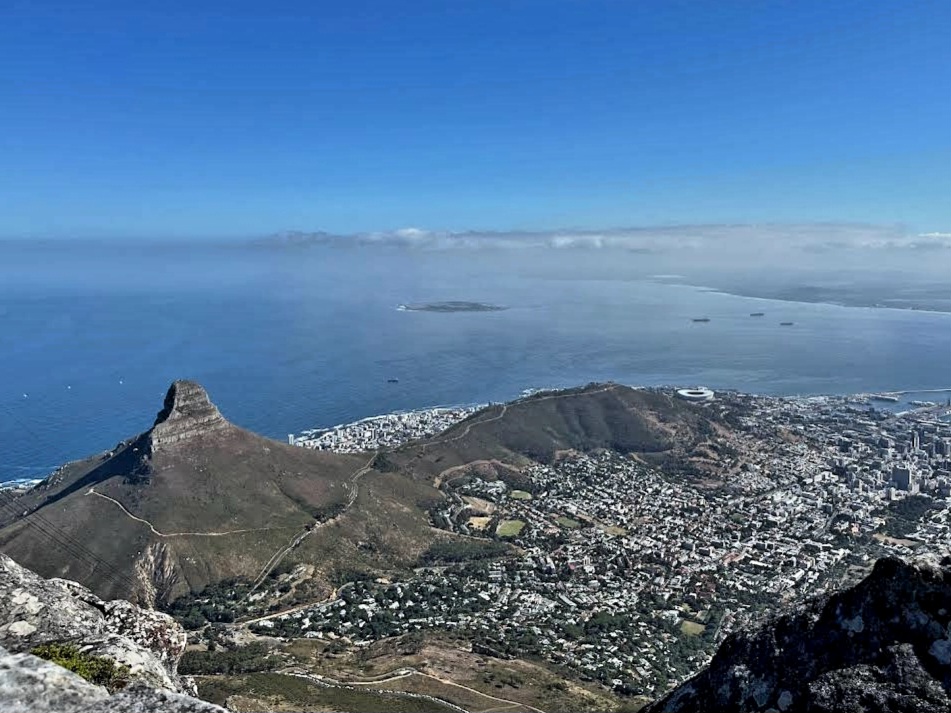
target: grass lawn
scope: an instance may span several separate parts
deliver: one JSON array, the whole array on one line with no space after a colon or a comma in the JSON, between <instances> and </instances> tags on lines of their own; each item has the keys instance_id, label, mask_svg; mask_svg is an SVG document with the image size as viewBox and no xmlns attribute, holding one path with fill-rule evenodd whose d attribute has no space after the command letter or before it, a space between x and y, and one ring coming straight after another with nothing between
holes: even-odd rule
<instances>
[{"instance_id":1,"label":"grass lawn","mask_svg":"<svg viewBox=\"0 0 951 713\"><path fill-rule=\"evenodd\" d=\"M529 492L522 490L514 490L509 494L513 499L522 500L531 500L533 496Z\"/></svg>"},{"instance_id":2,"label":"grass lawn","mask_svg":"<svg viewBox=\"0 0 951 713\"><path fill-rule=\"evenodd\" d=\"M496 532L501 537L512 537L517 536L521 532L525 525L525 522L521 520L503 520L499 525Z\"/></svg>"},{"instance_id":3,"label":"grass lawn","mask_svg":"<svg viewBox=\"0 0 951 713\"><path fill-rule=\"evenodd\" d=\"M491 520L491 517L479 516L473 516L468 519L468 524L469 526L479 530L484 530L488 525Z\"/></svg>"},{"instance_id":4,"label":"grass lawn","mask_svg":"<svg viewBox=\"0 0 951 713\"><path fill-rule=\"evenodd\" d=\"M573 519L566 516L561 516L556 519L557 524L567 529L575 529L580 527L580 523Z\"/></svg>"},{"instance_id":5,"label":"grass lawn","mask_svg":"<svg viewBox=\"0 0 951 713\"><path fill-rule=\"evenodd\" d=\"M681 625L681 632L690 636L698 636L702 634L706 627L704 625L688 620L684 620Z\"/></svg>"}]
</instances>

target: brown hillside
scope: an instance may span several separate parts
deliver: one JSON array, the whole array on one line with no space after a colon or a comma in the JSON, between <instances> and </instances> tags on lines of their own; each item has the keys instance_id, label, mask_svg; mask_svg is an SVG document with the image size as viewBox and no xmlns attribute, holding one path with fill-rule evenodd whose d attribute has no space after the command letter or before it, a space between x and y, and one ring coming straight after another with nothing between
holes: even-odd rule
<instances>
[{"instance_id":1,"label":"brown hillside","mask_svg":"<svg viewBox=\"0 0 951 713\"><path fill-rule=\"evenodd\" d=\"M481 460L494 460L516 465L532 460L545 463L553 461L559 452L572 450L589 452L602 449L679 459L711 433L712 414L702 407L675 399L663 391L636 389L616 384L592 384L578 389L541 393L503 405L495 405L481 411L428 442L411 445L387 457L390 461L416 473L435 476L449 468Z\"/></svg>"},{"instance_id":2,"label":"brown hillside","mask_svg":"<svg viewBox=\"0 0 951 713\"><path fill-rule=\"evenodd\" d=\"M175 382L153 427L102 456L64 466L38 487L0 508L0 549L40 574L76 579L102 596L124 596L162 603L232 577L260 581L278 562L307 564L314 573L313 591L323 590L354 572L391 572L417 565L420 554L437 538L453 537L430 526L428 510L443 497L435 485L439 474L469 464L487 463L510 478L524 477L516 469L530 461L550 462L560 451L609 449L679 460L712 431L707 409L671 399L664 393L609 384L541 394L484 410L429 441L375 454L344 455L297 448L252 434L227 422L196 383Z\"/></svg>"},{"instance_id":3,"label":"brown hillside","mask_svg":"<svg viewBox=\"0 0 951 713\"><path fill-rule=\"evenodd\" d=\"M52 478L4 507L0 543L4 552L45 576L60 576L80 581L104 596L133 595L146 599L166 599L222 579L241 576L253 578L273 552L304 528L344 507L349 493L348 478L365 464L368 457L315 452L286 445L252 434L225 421L207 398L203 388L191 382L175 382L153 428L104 455L63 467Z\"/></svg>"}]
</instances>

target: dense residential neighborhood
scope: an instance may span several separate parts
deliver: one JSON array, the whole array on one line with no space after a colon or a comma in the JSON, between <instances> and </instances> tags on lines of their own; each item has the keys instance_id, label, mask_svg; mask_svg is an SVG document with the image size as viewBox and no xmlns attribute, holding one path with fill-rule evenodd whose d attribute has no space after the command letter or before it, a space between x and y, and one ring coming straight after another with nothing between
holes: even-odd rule
<instances>
[{"instance_id":1,"label":"dense residential neighborhood","mask_svg":"<svg viewBox=\"0 0 951 713\"><path fill-rule=\"evenodd\" d=\"M382 638L418 630L441 629L465 631L480 648L496 656L535 654L624 692L650 695L661 692L699 667L728 632L753 622L778 601L793 602L860 577L874 558L890 552L907 555L927 542L930 550L951 548L948 499L951 494L951 424L940 420L945 409L933 403L901 414L871 407L868 397L774 398L721 392L706 405L732 425L711 441L709 459L699 458L694 472L664 469L632 454L563 452L552 464L524 467L517 482L468 475L444 484L446 504L433 514L433 524L458 537L433 551L426 565L408 581L360 581L343 586L335 599L254 625L260 633L346 640L360 646ZM349 426L330 432L338 447L391 445L393 428ZM425 428L409 429L415 438L430 433Z\"/></svg>"}]
</instances>

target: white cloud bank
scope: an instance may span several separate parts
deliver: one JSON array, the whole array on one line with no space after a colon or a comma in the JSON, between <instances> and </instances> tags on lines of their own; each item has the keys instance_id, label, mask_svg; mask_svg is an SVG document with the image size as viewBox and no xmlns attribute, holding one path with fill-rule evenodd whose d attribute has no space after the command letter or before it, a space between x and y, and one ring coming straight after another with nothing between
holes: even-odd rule
<instances>
[{"instance_id":1,"label":"white cloud bank","mask_svg":"<svg viewBox=\"0 0 951 713\"><path fill-rule=\"evenodd\" d=\"M321 232L286 232L269 238L268 242L296 244L366 245L403 247L428 250L491 249L619 250L651 254L684 254L712 252L750 255L792 253L819 253L845 251L951 251L951 232L913 233L899 226L831 224L774 224L694 225L596 230L510 231L434 231L411 227L397 230L346 235Z\"/></svg>"}]
</instances>

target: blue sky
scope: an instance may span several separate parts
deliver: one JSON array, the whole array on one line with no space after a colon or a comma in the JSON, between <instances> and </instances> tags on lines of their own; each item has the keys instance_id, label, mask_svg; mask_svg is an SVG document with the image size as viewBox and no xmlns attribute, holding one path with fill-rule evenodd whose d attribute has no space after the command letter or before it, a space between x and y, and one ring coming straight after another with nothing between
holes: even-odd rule
<instances>
[{"instance_id":1,"label":"blue sky","mask_svg":"<svg viewBox=\"0 0 951 713\"><path fill-rule=\"evenodd\" d=\"M951 230L951 2L788 1L784 2L615 0L344 2L74 2L5 0L0 18L0 237L198 237L259 235L287 229L353 232L414 226L442 230L538 229L692 223L844 221L907 225L919 231Z\"/></svg>"}]
</instances>

